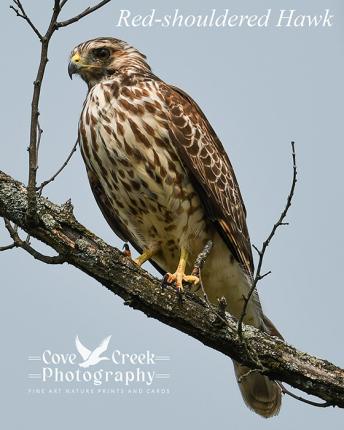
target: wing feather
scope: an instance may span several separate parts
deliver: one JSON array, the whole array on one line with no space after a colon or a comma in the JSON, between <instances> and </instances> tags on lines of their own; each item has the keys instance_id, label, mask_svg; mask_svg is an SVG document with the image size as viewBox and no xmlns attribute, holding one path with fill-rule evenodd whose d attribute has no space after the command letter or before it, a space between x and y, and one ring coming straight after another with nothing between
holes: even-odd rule
<instances>
[{"instance_id":1,"label":"wing feather","mask_svg":"<svg viewBox=\"0 0 344 430\"><path fill-rule=\"evenodd\" d=\"M224 147L207 119L195 101L183 91L178 88L168 85L160 80L159 88L167 104L169 115L169 136L197 191L210 218L214 223L233 254L246 270L248 274L252 274L254 270L252 251L246 221L246 211L234 171Z\"/></svg>"}]
</instances>

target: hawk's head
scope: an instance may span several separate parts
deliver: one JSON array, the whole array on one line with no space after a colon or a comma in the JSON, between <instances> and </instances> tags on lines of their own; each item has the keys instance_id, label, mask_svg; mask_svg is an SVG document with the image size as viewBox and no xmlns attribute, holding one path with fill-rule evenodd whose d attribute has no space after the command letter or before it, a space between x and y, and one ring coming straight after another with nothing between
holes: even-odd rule
<instances>
[{"instance_id":1,"label":"hawk's head","mask_svg":"<svg viewBox=\"0 0 344 430\"><path fill-rule=\"evenodd\" d=\"M151 69L145 61L146 57L137 50L124 41L108 37L110 38L99 38L90 40L81 44L74 48L70 56L70 60L68 68L68 72L70 77L74 74L79 74L84 81L91 87L105 78L109 77L115 73L120 69L126 67L131 67L146 71Z\"/></svg>"}]
</instances>

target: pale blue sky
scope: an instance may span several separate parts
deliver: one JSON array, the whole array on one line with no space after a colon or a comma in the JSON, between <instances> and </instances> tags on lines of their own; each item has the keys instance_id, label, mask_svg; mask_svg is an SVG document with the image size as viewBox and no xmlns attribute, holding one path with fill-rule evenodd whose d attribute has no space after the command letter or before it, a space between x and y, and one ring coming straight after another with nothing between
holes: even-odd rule
<instances>
[{"instance_id":1,"label":"pale blue sky","mask_svg":"<svg viewBox=\"0 0 344 430\"><path fill-rule=\"evenodd\" d=\"M273 320L289 343L344 367L344 349L342 339L342 306L344 298L341 271L343 252L343 131L342 122L344 5L338 0L299 1L240 1L236 0L174 1L172 5L158 1L118 0L73 26L57 31L52 42L41 104L41 125L44 131L40 157L39 180L46 179L64 160L75 140L79 115L86 92L86 86L78 78L70 82L67 72L68 54L76 44L93 37L109 35L128 41L146 54L154 72L163 79L188 91L201 106L230 154L248 210L248 223L252 242L259 245L266 235L284 203L291 179L290 140L296 140L299 174L295 200L288 217L290 226L281 230L268 253L264 266L273 273L260 284L259 290L265 312ZM335 409L316 409L285 397L279 417L266 422L248 410L242 402L229 359L181 333L124 306L121 300L93 280L72 267L47 266L34 260L21 250L0 254L2 289L0 320L2 331L2 412L0 421L7 430L22 428L46 429L77 428L144 428L171 430L180 427L204 430L210 427L290 430L305 425L314 430L341 428L343 411ZM131 352L150 350L172 356L164 370L171 374L169 396L93 396L29 396L25 391L33 384L26 379L33 366L26 357L47 348L63 352L73 351L76 333L90 347L112 333L112 347ZM24 181L27 177L27 153L30 99L39 56L39 43L26 25L8 9L9 1L1 1L0 23L3 43L1 56L2 108L1 169ZM300 13L317 14L328 8L335 14L335 26L327 29L255 29L115 28L120 8L143 14L154 8L166 14L177 8L187 14L209 13L212 8L240 13L263 13L270 7L275 14L281 9L299 8ZM71 198L79 220L110 243L122 246L105 222L92 197L81 158L78 152L61 177L46 189L46 195L57 203ZM52 1L22 0L33 19L41 29L47 24ZM70 2L62 15L67 18L89 5L91 0ZM1 244L7 244L6 232L0 229Z\"/></svg>"}]
</instances>

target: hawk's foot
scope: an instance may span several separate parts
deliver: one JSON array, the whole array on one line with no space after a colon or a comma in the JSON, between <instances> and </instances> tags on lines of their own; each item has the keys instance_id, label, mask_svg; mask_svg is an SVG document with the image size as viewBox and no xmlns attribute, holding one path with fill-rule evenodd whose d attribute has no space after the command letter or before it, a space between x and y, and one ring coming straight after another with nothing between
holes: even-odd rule
<instances>
[{"instance_id":1,"label":"hawk's foot","mask_svg":"<svg viewBox=\"0 0 344 430\"><path fill-rule=\"evenodd\" d=\"M184 273L180 272L178 272L178 269L174 274L168 273L165 275L164 282L167 284L171 284L175 283L175 286L178 292L183 292L183 283L190 284L194 286L198 285L200 281L198 277L193 275L185 275Z\"/></svg>"},{"instance_id":2,"label":"hawk's foot","mask_svg":"<svg viewBox=\"0 0 344 430\"><path fill-rule=\"evenodd\" d=\"M163 280L162 285L163 286L167 284L174 284L177 290L177 292L182 293L183 291L183 283L191 284L193 285L197 285L200 283L200 279L194 274L189 275L185 275L186 264L188 257L188 251L183 246L181 249L180 257L177 269L174 273L166 273L166 274Z\"/></svg>"}]
</instances>

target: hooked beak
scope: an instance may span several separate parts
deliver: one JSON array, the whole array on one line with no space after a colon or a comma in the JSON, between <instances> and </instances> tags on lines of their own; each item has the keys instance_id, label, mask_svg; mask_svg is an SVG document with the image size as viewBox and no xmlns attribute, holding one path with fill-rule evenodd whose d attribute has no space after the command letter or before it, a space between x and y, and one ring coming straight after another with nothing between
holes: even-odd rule
<instances>
[{"instance_id":1,"label":"hooked beak","mask_svg":"<svg viewBox=\"0 0 344 430\"><path fill-rule=\"evenodd\" d=\"M79 72L81 65L80 61L81 59L79 54L74 54L71 58L69 63L68 66L68 73L70 78L72 79L73 74L79 73Z\"/></svg>"}]
</instances>

